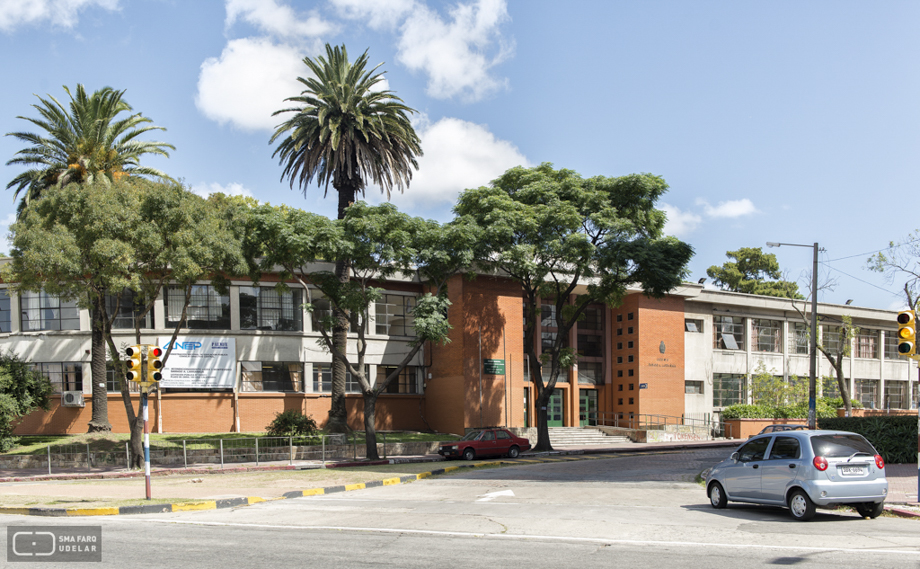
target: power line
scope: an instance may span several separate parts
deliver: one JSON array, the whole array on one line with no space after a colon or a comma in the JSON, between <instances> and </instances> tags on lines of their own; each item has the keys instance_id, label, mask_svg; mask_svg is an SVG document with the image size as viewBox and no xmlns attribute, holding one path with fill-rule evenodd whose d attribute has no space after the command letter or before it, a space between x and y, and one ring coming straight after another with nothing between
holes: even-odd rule
<instances>
[{"instance_id":1,"label":"power line","mask_svg":"<svg viewBox=\"0 0 920 569\"><path fill-rule=\"evenodd\" d=\"M870 255L897 248L901 246L906 245L920 241L920 237L919 237L912 240L885 248L878 250L839 258L826 261L827 262L832 262Z\"/></svg>"},{"instance_id":2,"label":"power line","mask_svg":"<svg viewBox=\"0 0 920 569\"><path fill-rule=\"evenodd\" d=\"M896 293L878 286L873 283L864 280L856 277L836 268L829 265L828 262L822 261L821 264L826 266L828 269L839 272L844 275L848 277L883 291L894 296L899 296L900 292Z\"/></svg>"}]
</instances>

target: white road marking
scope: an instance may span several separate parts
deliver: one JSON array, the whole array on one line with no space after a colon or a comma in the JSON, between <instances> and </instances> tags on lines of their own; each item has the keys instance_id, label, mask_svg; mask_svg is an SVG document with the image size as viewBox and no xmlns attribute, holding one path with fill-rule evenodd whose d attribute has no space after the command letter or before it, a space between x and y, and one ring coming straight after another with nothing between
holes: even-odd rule
<instances>
[{"instance_id":1,"label":"white road marking","mask_svg":"<svg viewBox=\"0 0 920 569\"><path fill-rule=\"evenodd\" d=\"M499 491L487 493L483 495L476 501L479 502L484 502L493 500L498 497L503 496L514 496L513 491L509 490L502 490L504 491Z\"/></svg>"}]
</instances>

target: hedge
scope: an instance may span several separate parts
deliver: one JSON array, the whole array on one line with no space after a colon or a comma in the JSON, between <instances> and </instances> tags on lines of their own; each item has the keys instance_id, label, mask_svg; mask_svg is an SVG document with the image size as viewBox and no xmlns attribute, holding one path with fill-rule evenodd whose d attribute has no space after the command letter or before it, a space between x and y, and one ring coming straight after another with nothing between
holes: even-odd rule
<instances>
[{"instance_id":1,"label":"hedge","mask_svg":"<svg viewBox=\"0 0 920 569\"><path fill-rule=\"evenodd\" d=\"M917 416L875 416L873 417L848 417L819 418L817 426L821 429L849 431L861 434L873 444L886 463L897 464L917 463L918 421Z\"/></svg>"}]
</instances>

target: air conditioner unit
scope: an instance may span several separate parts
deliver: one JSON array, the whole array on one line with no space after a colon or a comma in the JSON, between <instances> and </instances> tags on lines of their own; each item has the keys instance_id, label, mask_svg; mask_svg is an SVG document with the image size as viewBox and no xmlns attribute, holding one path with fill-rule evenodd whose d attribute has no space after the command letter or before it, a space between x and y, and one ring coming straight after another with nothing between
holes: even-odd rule
<instances>
[{"instance_id":1,"label":"air conditioner unit","mask_svg":"<svg viewBox=\"0 0 920 569\"><path fill-rule=\"evenodd\" d=\"M85 407L84 396L83 391L66 391L62 393L61 400L61 405L65 407Z\"/></svg>"}]
</instances>

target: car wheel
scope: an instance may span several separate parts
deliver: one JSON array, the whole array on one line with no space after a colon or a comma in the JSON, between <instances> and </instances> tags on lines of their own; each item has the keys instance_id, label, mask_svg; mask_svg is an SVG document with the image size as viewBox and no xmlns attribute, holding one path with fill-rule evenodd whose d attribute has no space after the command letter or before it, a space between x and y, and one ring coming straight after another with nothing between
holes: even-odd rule
<instances>
[{"instance_id":1,"label":"car wheel","mask_svg":"<svg viewBox=\"0 0 920 569\"><path fill-rule=\"evenodd\" d=\"M864 503L856 504L855 507L860 516L864 518L875 519L884 511L884 502L880 502L878 503Z\"/></svg>"},{"instance_id":2,"label":"car wheel","mask_svg":"<svg viewBox=\"0 0 920 569\"><path fill-rule=\"evenodd\" d=\"M513 446L509 449L508 453L508 457L512 459L517 459L520 455L520 450L517 446Z\"/></svg>"},{"instance_id":3,"label":"car wheel","mask_svg":"<svg viewBox=\"0 0 920 569\"><path fill-rule=\"evenodd\" d=\"M727 499L725 495L724 490L720 483L715 482L709 486L709 496L711 504L714 508L719 509L725 508L727 504Z\"/></svg>"},{"instance_id":4,"label":"car wheel","mask_svg":"<svg viewBox=\"0 0 920 569\"><path fill-rule=\"evenodd\" d=\"M799 521L808 521L815 515L816 509L815 505L805 492L800 489L795 489L790 495L788 502L788 506L790 510L792 517Z\"/></svg>"},{"instance_id":5,"label":"car wheel","mask_svg":"<svg viewBox=\"0 0 920 569\"><path fill-rule=\"evenodd\" d=\"M475 456L475 451L471 448L466 448L463 452L463 458L468 461L474 460Z\"/></svg>"}]
</instances>

